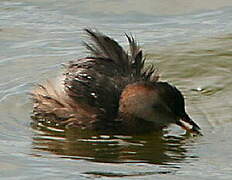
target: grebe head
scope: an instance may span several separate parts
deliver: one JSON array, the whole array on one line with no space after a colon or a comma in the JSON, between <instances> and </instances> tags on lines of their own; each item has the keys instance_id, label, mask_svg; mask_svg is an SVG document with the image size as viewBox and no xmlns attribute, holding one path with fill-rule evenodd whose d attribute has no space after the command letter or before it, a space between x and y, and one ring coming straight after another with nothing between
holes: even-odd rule
<instances>
[{"instance_id":1,"label":"grebe head","mask_svg":"<svg viewBox=\"0 0 232 180\"><path fill-rule=\"evenodd\" d=\"M180 91L175 87L165 82L136 82L138 83L131 84L126 87L121 94L119 111L122 115L126 117L130 117L130 119L137 118L152 122L159 128L163 128L172 123L176 124L188 131L200 134L200 128L188 115L185 110L185 105L184 98Z\"/></svg>"}]
</instances>

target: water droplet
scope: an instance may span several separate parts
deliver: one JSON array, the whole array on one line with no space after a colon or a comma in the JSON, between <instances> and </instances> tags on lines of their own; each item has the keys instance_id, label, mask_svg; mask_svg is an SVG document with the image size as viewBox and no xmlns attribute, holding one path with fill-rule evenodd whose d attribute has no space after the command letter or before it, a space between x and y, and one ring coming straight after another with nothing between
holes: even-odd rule
<instances>
[{"instance_id":1,"label":"water droplet","mask_svg":"<svg viewBox=\"0 0 232 180\"><path fill-rule=\"evenodd\" d=\"M83 74L78 74L83 77L87 77L89 75L85 73L81 73Z\"/></svg>"},{"instance_id":2,"label":"water droplet","mask_svg":"<svg viewBox=\"0 0 232 180\"><path fill-rule=\"evenodd\" d=\"M92 92L91 95L92 96L95 98L97 98L97 96L95 92Z\"/></svg>"},{"instance_id":3,"label":"water droplet","mask_svg":"<svg viewBox=\"0 0 232 180\"><path fill-rule=\"evenodd\" d=\"M202 91L203 89L201 87L197 87L196 91L197 90L198 91Z\"/></svg>"}]
</instances>

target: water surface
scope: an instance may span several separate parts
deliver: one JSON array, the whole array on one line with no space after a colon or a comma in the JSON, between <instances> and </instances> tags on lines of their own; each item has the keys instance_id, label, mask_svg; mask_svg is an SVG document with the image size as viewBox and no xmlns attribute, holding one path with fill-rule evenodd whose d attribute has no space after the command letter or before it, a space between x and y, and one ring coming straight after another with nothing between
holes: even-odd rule
<instances>
[{"instance_id":1,"label":"water surface","mask_svg":"<svg viewBox=\"0 0 232 180\"><path fill-rule=\"evenodd\" d=\"M159 0L134 1L67 1L43 0L39 1L23 0L0 1L0 146L0 179L7 179L105 179L193 179L232 179L231 133L232 123L231 109L232 105L232 60L232 31L232 4L231 0L211 1L198 1L189 2L181 0L164 2ZM204 136L200 137L193 137L186 135L184 131L175 126L168 128L161 134L156 133L136 136L123 136L118 134L106 135L72 129L66 130L32 123L30 116L32 109L32 104L28 95L35 84L56 76L63 71L60 64L84 56L87 52L82 46L82 41L86 39L82 29L87 27L96 28L113 37L126 47L125 31L134 34L146 53L150 63L158 67L162 79L176 85L185 94L189 114L202 128Z\"/></svg>"}]
</instances>

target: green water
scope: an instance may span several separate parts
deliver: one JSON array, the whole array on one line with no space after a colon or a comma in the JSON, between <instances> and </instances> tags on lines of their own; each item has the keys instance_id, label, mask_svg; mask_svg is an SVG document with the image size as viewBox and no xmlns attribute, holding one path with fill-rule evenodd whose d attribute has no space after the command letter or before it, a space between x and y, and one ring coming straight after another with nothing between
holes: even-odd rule
<instances>
[{"instance_id":1,"label":"green water","mask_svg":"<svg viewBox=\"0 0 232 180\"><path fill-rule=\"evenodd\" d=\"M232 179L232 157L231 152L232 144L230 139L232 124L232 80L231 76L232 70L232 35L231 31L232 3L226 0L212 3L205 1L186 2L181 0L173 1L141 1L95 1L48 1L44 0L36 2L28 0L18 1L0 1L0 145L0 179L129 179L209 179ZM125 48L127 44L123 33L129 32L135 35L147 55L148 62L158 67L162 80L167 81L177 86L185 95L188 113L201 126L204 136L200 137L185 136L184 131L175 126L171 126L161 134L156 133L136 136L123 136L116 134L109 135L72 129L66 130L56 129L40 124L36 126L31 123L30 115L32 110L32 104L28 95L34 84L56 76L63 71L60 64L84 56L86 52L82 46L82 41L86 39L81 30L86 27L94 27L117 39Z\"/></svg>"}]
</instances>

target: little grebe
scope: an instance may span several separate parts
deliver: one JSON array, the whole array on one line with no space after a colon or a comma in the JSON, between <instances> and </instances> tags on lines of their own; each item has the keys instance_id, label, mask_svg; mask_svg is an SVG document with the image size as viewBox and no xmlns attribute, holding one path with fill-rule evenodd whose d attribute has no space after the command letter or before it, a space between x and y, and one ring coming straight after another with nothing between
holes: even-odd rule
<instances>
[{"instance_id":1,"label":"little grebe","mask_svg":"<svg viewBox=\"0 0 232 180\"><path fill-rule=\"evenodd\" d=\"M180 91L175 87L165 82L158 81L158 76L154 67L152 66L144 68L145 60L143 57L142 51L132 36L125 35L129 41L130 53L126 53L118 43L109 37L95 31L88 29L84 29L92 41L91 43L85 43L86 48L90 51L91 56L69 62L63 75L54 81L48 81L44 84L39 86L31 93L34 104L34 118L39 119L48 120L60 124L77 126L77 127L97 130L106 129L116 129L129 132L144 132L160 130L170 124L174 123L191 132L200 134L200 127L186 114L184 99Z\"/></svg>"}]
</instances>

